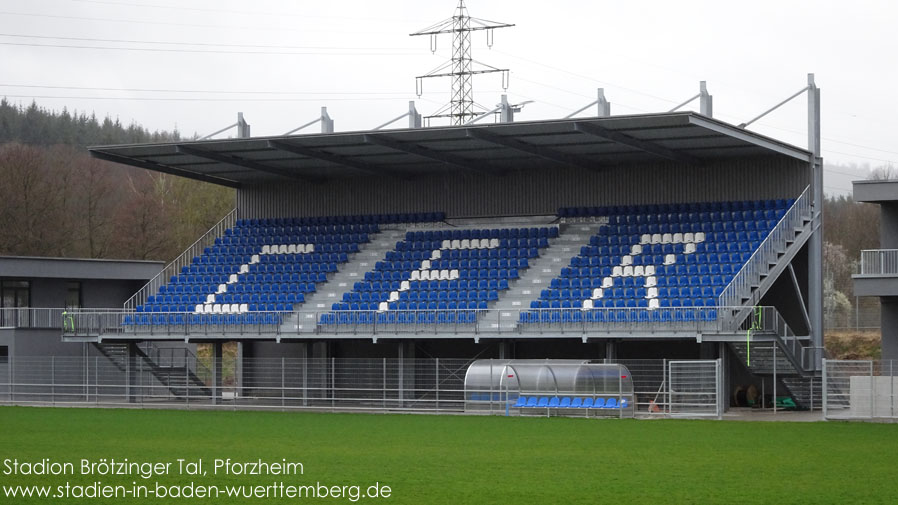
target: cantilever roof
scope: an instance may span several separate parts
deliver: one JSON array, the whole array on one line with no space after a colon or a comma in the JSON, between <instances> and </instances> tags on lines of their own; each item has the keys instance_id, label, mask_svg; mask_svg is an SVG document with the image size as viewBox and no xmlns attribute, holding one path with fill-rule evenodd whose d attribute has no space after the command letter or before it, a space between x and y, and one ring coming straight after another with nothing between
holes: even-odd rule
<instances>
[{"instance_id":1,"label":"cantilever roof","mask_svg":"<svg viewBox=\"0 0 898 505\"><path fill-rule=\"evenodd\" d=\"M445 172L475 172L500 176L509 171L565 165L596 171L611 166L668 160L689 164L736 157L784 156L807 162L812 158L807 150L692 112L654 114L412 129L366 131L168 143L90 147L90 153L97 158L232 187L265 183L294 181L315 183L329 179L375 175L400 179Z\"/></svg>"}]
</instances>

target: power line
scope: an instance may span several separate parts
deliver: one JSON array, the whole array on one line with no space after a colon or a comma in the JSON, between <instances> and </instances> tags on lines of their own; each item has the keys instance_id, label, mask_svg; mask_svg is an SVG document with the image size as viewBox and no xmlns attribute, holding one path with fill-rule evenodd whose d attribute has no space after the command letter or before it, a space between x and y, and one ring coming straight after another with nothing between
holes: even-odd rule
<instances>
[{"instance_id":1,"label":"power line","mask_svg":"<svg viewBox=\"0 0 898 505\"><path fill-rule=\"evenodd\" d=\"M123 97L101 96L64 96L42 95L2 95L8 98L56 99L91 100L118 101L172 101L176 102L189 101L220 102L307 102L314 101L318 102L323 101L379 101L398 100L401 98L395 97L361 97L357 98L343 97L329 97L325 96L313 98L214 98L192 97Z\"/></svg>"},{"instance_id":2,"label":"power line","mask_svg":"<svg viewBox=\"0 0 898 505\"><path fill-rule=\"evenodd\" d=\"M0 11L0 15L34 17L86 21L93 21L123 23L155 25L160 26L173 26L193 28L234 29L273 31L280 31L296 33L317 32L343 33L339 30L331 28L323 29L306 28L300 29L293 29L268 26L260 27L233 25L210 25L183 23L178 23L155 21L106 18L100 18L80 16L74 16L34 13L24 13L18 12ZM364 32L356 30L352 30L344 33L378 33L382 32Z\"/></svg>"},{"instance_id":3,"label":"power line","mask_svg":"<svg viewBox=\"0 0 898 505\"><path fill-rule=\"evenodd\" d=\"M408 96L409 92L341 92L337 91L319 92L279 91L261 91L201 90L169 89L116 88L96 87L62 86L40 85L10 84L0 84L0 87L25 88L78 90L105 91L136 92L180 93L236 94L264 94L287 95L387 95Z\"/></svg>"},{"instance_id":4,"label":"power line","mask_svg":"<svg viewBox=\"0 0 898 505\"><path fill-rule=\"evenodd\" d=\"M328 52L306 51L244 51L210 50L176 49L99 46L89 46L54 44L42 44L7 42L0 42L0 45L76 49L110 50L173 53L223 54L269 55L316 55L339 56L406 56L415 55L419 53L393 53L371 52L366 51L362 52Z\"/></svg>"},{"instance_id":5,"label":"power line","mask_svg":"<svg viewBox=\"0 0 898 505\"><path fill-rule=\"evenodd\" d=\"M321 46L298 46L276 45L233 44L217 43L160 41L142 40L112 39L73 37L49 36L18 34L0 33L0 37L41 39L46 40L65 40L85 42L104 42L159 45L174 45L216 47L261 48L271 49L336 50L373 50L396 51L408 51L408 48L351 47Z\"/></svg>"},{"instance_id":6,"label":"power line","mask_svg":"<svg viewBox=\"0 0 898 505\"><path fill-rule=\"evenodd\" d=\"M88 3L126 7L134 7L201 12L224 13L273 16L280 17L295 17L305 19L311 18L320 19L339 19L365 21L379 20L384 21L393 21L397 19L393 18L355 17L349 16L330 16L299 14L280 11L276 12L254 11L210 8L164 5L149 4L126 2L115 2L104 0L72 0L70 1L81 3Z\"/></svg>"}]
</instances>

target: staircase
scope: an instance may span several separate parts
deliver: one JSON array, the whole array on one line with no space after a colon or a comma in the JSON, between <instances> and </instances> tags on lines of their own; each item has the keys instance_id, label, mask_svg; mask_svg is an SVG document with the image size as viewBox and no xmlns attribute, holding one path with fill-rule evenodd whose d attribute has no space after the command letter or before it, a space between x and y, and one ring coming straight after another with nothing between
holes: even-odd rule
<instances>
[{"instance_id":1,"label":"staircase","mask_svg":"<svg viewBox=\"0 0 898 505\"><path fill-rule=\"evenodd\" d=\"M600 225L596 223L578 223L559 226L559 237L549 240L549 247L543 250L538 258L530 261L529 266L518 279L509 285L509 289L503 292L498 300L489 307L494 318L487 316L479 321L477 327L478 332L507 332L516 328L520 311L529 309L530 302L539 298L541 290L548 288L552 279L559 276L562 268L568 266L571 258L579 254L580 247L588 243L590 236L596 234Z\"/></svg>"},{"instance_id":2,"label":"staircase","mask_svg":"<svg viewBox=\"0 0 898 505\"><path fill-rule=\"evenodd\" d=\"M813 223L812 219L809 192L807 188L761 244L749 260L735 276L720 296L718 302L720 307L740 307L741 309L732 315L737 324L744 320L752 309L767 292L782 273L786 270L793 259L811 236Z\"/></svg>"},{"instance_id":3,"label":"staircase","mask_svg":"<svg viewBox=\"0 0 898 505\"><path fill-rule=\"evenodd\" d=\"M737 274L719 297L718 302L719 307L731 307L733 310L720 309L721 318L729 319L734 330L745 329L745 322L751 318L754 308L782 274L786 271L793 259L812 235L814 225L809 190L805 190L761 244L749 260ZM777 374L802 376L806 374L801 362L802 348L809 343L808 339L795 337L786 326L777 324L773 330L776 338L768 345L758 346L758 354L752 349L752 365L748 368L755 374L772 374L773 360L771 345L777 345ZM732 350L744 360L747 356L747 349L744 343L731 343ZM787 339L792 345L784 345Z\"/></svg>"},{"instance_id":4,"label":"staircase","mask_svg":"<svg viewBox=\"0 0 898 505\"><path fill-rule=\"evenodd\" d=\"M790 353L786 352L776 341L766 341L750 344L750 362L748 353L749 345L743 342L731 342L729 346L742 363L748 363L747 367L750 372L757 376L773 376L775 371L776 379L784 388L783 392L787 392L799 407L806 409L822 408L822 391L820 375L812 372L805 372L790 359ZM774 359L774 347L777 353Z\"/></svg>"},{"instance_id":5,"label":"staircase","mask_svg":"<svg viewBox=\"0 0 898 505\"><path fill-rule=\"evenodd\" d=\"M360 244L360 252L349 255L349 261L341 265L338 271L328 278L328 282L318 285L318 290L305 298L305 302L298 307L298 311L286 318L281 328L283 333L310 333L315 331L317 322L320 314L331 310L331 304L341 301L343 293L351 291L355 283L364 280L365 273L373 269L376 262L385 258L387 252L396 248L396 242L404 240L407 230L387 229L371 236L369 243Z\"/></svg>"},{"instance_id":6,"label":"staircase","mask_svg":"<svg viewBox=\"0 0 898 505\"><path fill-rule=\"evenodd\" d=\"M181 398L189 396L211 396L212 392L189 365L191 356L195 365L199 366L194 356L185 347L184 352L184 358L179 360L172 359L167 363L160 359L151 344L144 342L143 347L136 346L135 361L142 370L149 371L159 383L168 389L174 397ZM94 343L93 346L106 357L123 373L127 373L129 356L127 343ZM157 355L154 359L151 354Z\"/></svg>"},{"instance_id":7,"label":"staircase","mask_svg":"<svg viewBox=\"0 0 898 505\"><path fill-rule=\"evenodd\" d=\"M820 376L808 376L804 377L798 376L788 376L781 379L782 384L786 387L792 397L800 407L810 409L819 409L823 406L822 379Z\"/></svg>"}]
</instances>

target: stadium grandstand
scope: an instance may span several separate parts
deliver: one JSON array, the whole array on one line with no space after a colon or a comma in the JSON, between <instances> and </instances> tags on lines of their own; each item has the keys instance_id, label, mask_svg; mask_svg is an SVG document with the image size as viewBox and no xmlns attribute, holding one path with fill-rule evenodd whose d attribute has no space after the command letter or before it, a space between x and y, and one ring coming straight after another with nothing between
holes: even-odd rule
<instances>
[{"instance_id":1,"label":"stadium grandstand","mask_svg":"<svg viewBox=\"0 0 898 505\"><path fill-rule=\"evenodd\" d=\"M220 358L222 342L239 341L243 365L242 377L264 377L260 358L361 358L566 359L593 360L677 358L722 360L724 384L777 373L798 404L808 403L807 381L819 374L822 351L821 265L819 121L811 121L811 151L712 118L702 94L702 111L613 116L603 100L595 117L515 122L512 114L501 114L505 122L421 128L411 117L408 128L334 133L323 117L321 134L250 137L248 124L241 129L241 138L90 148L93 157L237 189L237 208L116 311L75 313L63 339L105 345L163 341L212 342ZM820 93L811 79L807 89L812 119Z\"/></svg>"}]
</instances>

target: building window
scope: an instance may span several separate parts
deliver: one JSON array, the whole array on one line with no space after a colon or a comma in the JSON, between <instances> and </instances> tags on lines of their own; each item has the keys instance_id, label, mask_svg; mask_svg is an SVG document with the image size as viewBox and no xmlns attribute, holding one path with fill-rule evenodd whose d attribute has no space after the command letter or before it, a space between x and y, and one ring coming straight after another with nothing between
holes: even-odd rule
<instances>
[{"instance_id":1,"label":"building window","mask_svg":"<svg viewBox=\"0 0 898 505\"><path fill-rule=\"evenodd\" d=\"M8 362L8 346L0 346L0 364L7 364Z\"/></svg>"},{"instance_id":2,"label":"building window","mask_svg":"<svg viewBox=\"0 0 898 505\"><path fill-rule=\"evenodd\" d=\"M30 282L18 280L0 280L0 307L6 308L23 307L30 307Z\"/></svg>"},{"instance_id":3,"label":"building window","mask_svg":"<svg viewBox=\"0 0 898 505\"><path fill-rule=\"evenodd\" d=\"M82 301L81 282L77 281L69 281L66 283L67 289L65 303L65 309L80 309L82 306Z\"/></svg>"}]
</instances>

